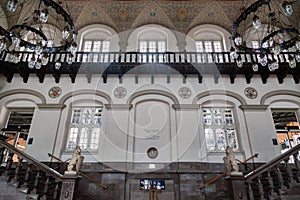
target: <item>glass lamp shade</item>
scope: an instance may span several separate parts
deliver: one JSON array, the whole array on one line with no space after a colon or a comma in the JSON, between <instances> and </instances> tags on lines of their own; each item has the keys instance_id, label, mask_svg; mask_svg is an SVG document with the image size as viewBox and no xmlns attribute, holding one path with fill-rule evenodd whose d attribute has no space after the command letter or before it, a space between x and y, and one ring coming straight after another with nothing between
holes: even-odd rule
<instances>
[{"instance_id":1,"label":"glass lamp shade","mask_svg":"<svg viewBox=\"0 0 300 200\"><path fill-rule=\"evenodd\" d=\"M20 44L20 39L17 37L12 37L12 42L15 47L18 47Z\"/></svg>"},{"instance_id":2,"label":"glass lamp shade","mask_svg":"<svg viewBox=\"0 0 300 200\"><path fill-rule=\"evenodd\" d=\"M77 51L77 45L78 44L74 43L70 46L70 53L73 55L75 55Z\"/></svg>"},{"instance_id":3,"label":"glass lamp shade","mask_svg":"<svg viewBox=\"0 0 300 200\"><path fill-rule=\"evenodd\" d=\"M243 62L240 56L238 56L236 62L238 67L241 68L243 67Z\"/></svg>"},{"instance_id":4,"label":"glass lamp shade","mask_svg":"<svg viewBox=\"0 0 300 200\"><path fill-rule=\"evenodd\" d=\"M49 10L45 9L41 11L40 14L39 18L42 23L46 23L48 19L48 11Z\"/></svg>"},{"instance_id":5,"label":"glass lamp shade","mask_svg":"<svg viewBox=\"0 0 300 200\"><path fill-rule=\"evenodd\" d=\"M300 63L300 50L297 50L295 57L298 63L299 61Z\"/></svg>"},{"instance_id":6,"label":"glass lamp shade","mask_svg":"<svg viewBox=\"0 0 300 200\"><path fill-rule=\"evenodd\" d=\"M61 63L58 59L55 63L55 69L58 70L61 68Z\"/></svg>"},{"instance_id":7,"label":"glass lamp shade","mask_svg":"<svg viewBox=\"0 0 300 200\"><path fill-rule=\"evenodd\" d=\"M47 65L48 63L48 56L44 54L41 59L42 65Z\"/></svg>"},{"instance_id":8,"label":"glass lamp shade","mask_svg":"<svg viewBox=\"0 0 300 200\"><path fill-rule=\"evenodd\" d=\"M252 23L254 28L257 29L259 29L261 26L261 21L257 15L256 14L253 18L253 23Z\"/></svg>"},{"instance_id":9,"label":"glass lamp shade","mask_svg":"<svg viewBox=\"0 0 300 200\"><path fill-rule=\"evenodd\" d=\"M252 68L254 72L257 72L258 70L258 64L257 63L253 63Z\"/></svg>"},{"instance_id":10,"label":"glass lamp shade","mask_svg":"<svg viewBox=\"0 0 300 200\"><path fill-rule=\"evenodd\" d=\"M295 45L297 50L300 50L300 41L296 41Z\"/></svg>"},{"instance_id":11,"label":"glass lamp shade","mask_svg":"<svg viewBox=\"0 0 300 200\"><path fill-rule=\"evenodd\" d=\"M33 69L35 66L36 62L34 57L32 58L31 59L28 63L28 67L29 69Z\"/></svg>"},{"instance_id":12,"label":"glass lamp shade","mask_svg":"<svg viewBox=\"0 0 300 200\"><path fill-rule=\"evenodd\" d=\"M0 42L0 52L1 52L6 49L6 44L5 39L1 39Z\"/></svg>"},{"instance_id":13,"label":"glass lamp shade","mask_svg":"<svg viewBox=\"0 0 300 200\"><path fill-rule=\"evenodd\" d=\"M262 54L258 57L258 62L263 66L267 66L268 62L266 55Z\"/></svg>"},{"instance_id":14,"label":"glass lamp shade","mask_svg":"<svg viewBox=\"0 0 300 200\"><path fill-rule=\"evenodd\" d=\"M7 4L7 11L11 12L15 12L15 11L17 7L17 0L9 0Z\"/></svg>"},{"instance_id":15,"label":"glass lamp shade","mask_svg":"<svg viewBox=\"0 0 300 200\"><path fill-rule=\"evenodd\" d=\"M279 64L277 60L273 60L275 61L270 61L268 67L271 72L274 71L279 68Z\"/></svg>"},{"instance_id":16,"label":"glass lamp shade","mask_svg":"<svg viewBox=\"0 0 300 200\"><path fill-rule=\"evenodd\" d=\"M67 62L70 66L73 62L73 56L68 54L67 58Z\"/></svg>"},{"instance_id":17,"label":"glass lamp shade","mask_svg":"<svg viewBox=\"0 0 300 200\"><path fill-rule=\"evenodd\" d=\"M237 58L237 54L235 48L233 47L231 47L230 52L230 56L232 60L236 59Z\"/></svg>"},{"instance_id":18,"label":"glass lamp shade","mask_svg":"<svg viewBox=\"0 0 300 200\"><path fill-rule=\"evenodd\" d=\"M35 67L37 69L41 69L42 65L42 63L41 59L37 59L37 61Z\"/></svg>"},{"instance_id":19,"label":"glass lamp shade","mask_svg":"<svg viewBox=\"0 0 300 200\"><path fill-rule=\"evenodd\" d=\"M288 60L289 64L289 65L291 68L295 68L297 65L296 61L294 57L290 55Z\"/></svg>"},{"instance_id":20,"label":"glass lamp shade","mask_svg":"<svg viewBox=\"0 0 300 200\"><path fill-rule=\"evenodd\" d=\"M277 44L275 44L272 48L272 53L274 53L274 55L279 55L281 51L280 46Z\"/></svg>"},{"instance_id":21,"label":"glass lamp shade","mask_svg":"<svg viewBox=\"0 0 300 200\"><path fill-rule=\"evenodd\" d=\"M69 30L70 29L66 26L62 32L62 38L64 39L68 39L69 35L70 35Z\"/></svg>"},{"instance_id":22,"label":"glass lamp shade","mask_svg":"<svg viewBox=\"0 0 300 200\"><path fill-rule=\"evenodd\" d=\"M284 14L287 16L291 16L293 13L293 7L291 3L287 1L284 1L282 5Z\"/></svg>"},{"instance_id":23,"label":"glass lamp shade","mask_svg":"<svg viewBox=\"0 0 300 200\"><path fill-rule=\"evenodd\" d=\"M238 46L242 44L242 37L240 35L236 35L238 36L234 39L235 44Z\"/></svg>"},{"instance_id":24,"label":"glass lamp shade","mask_svg":"<svg viewBox=\"0 0 300 200\"><path fill-rule=\"evenodd\" d=\"M40 55L42 53L43 49L41 45L37 45L35 48L35 53L36 55Z\"/></svg>"}]
</instances>

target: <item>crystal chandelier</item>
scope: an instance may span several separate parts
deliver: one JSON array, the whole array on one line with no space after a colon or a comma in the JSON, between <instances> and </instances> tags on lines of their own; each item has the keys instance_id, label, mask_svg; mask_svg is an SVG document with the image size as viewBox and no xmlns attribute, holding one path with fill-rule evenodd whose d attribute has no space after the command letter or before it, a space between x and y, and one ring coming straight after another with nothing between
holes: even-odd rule
<instances>
[{"instance_id":1,"label":"crystal chandelier","mask_svg":"<svg viewBox=\"0 0 300 200\"><path fill-rule=\"evenodd\" d=\"M11 52L10 53L8 61L16 63L23 61L20 57L19 51L25 51L30 52L30 58L27 66L31 69L39 69L48 64L50 53L68 52L67 58L69 64L72 64L74 56L77 52L76 35L76 29L72 18L67 11L67 5L60 0L7 0L6 11L1 14L9 20L19 22L14 24L9 24L10 28L6 29L0 26L0 52L5 51ZM55 69L59 69L61 65L59 58L55 64Z\"/></svg>"},{"instance_id":2,"label":"crystal chandelier","mask_svg":"<svg viewBox=\"0 0 300 200\"><path fill-rule=\"evenodd\" d=\"M300 62L300 37L298 27L294 22L298 20L293 19L294 9L294 4L299 3L294 0L258 0L253 3L249 3L248 7L243 6L240 15L233 24L232 33L232 40L235 47L231 48L230 53L231 57L236 60L238 68L243 66L242 60L239 56L238 52L245 52L251 55L255 54L259 56L252 60L252 65L253 71L258 71L258 63L262 66L268 66L269 70L273 71L279 68L279 61L281 58L279 54L290 51L296 51L295 55L290 55L286 58L291 68L295 68L297 63L295 61ZM244 4L249 1L243 1Z\"/></svg>"}]
</instances>

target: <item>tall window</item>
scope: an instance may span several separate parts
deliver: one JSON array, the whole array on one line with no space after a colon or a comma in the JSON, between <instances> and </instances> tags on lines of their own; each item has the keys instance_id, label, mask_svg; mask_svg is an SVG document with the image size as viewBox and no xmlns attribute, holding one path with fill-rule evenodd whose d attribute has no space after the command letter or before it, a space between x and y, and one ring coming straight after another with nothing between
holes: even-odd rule
<instances>
[{"instance_id":1,"label":"tall window","mask_svg":"<svg viewBox=\"0 0 300 200\"><path fill-rule=\"evenodd\" d=\"M105 54L106 53L109 52L110 45L110 41L94 40L85 40L83 43L83 51L86 52L90 52L89 56L85 54L83 56L83 61L86 62L108 62L108 54ZM100 54L103 53L104 53L104 54Z\"/></svg>"},{"instance_id":2,"label":"tall window","mask_svg":"<svg viewBox=\"0 0 300 200\"><path fill-rule=\"evenodd\" d=\"M139 42L139 48L140 52L145 52L154 53L156 52L161 53L166 51L166 41L162 40L142 40L140 41ZM157 56L153 54L148 54L148 62L157 62L157 57L159 62L163 62L163 56L162 54ZM147 60L146 55L143 55L141 61L143 62L147 62Z\"/></svg>"},{"instance_id":3,"label":"tall window","mask_svg":"<svg viewBox=\"0 0 300 200\"><path fill-rule=\"evenodd\" d=\"M229 146L235 151L239 150L238 142L236 132L236 127L233 114L233 108L203 108L203 120L205 137L206 143L206 147L208 151L216 152L225 151L227 145Z\"/></svg>"},{"instance_id":4,"label":"tall window","mask_svg":"<svg viewBox=\"0 0 300 200\"><path fill-rule=\"evenodd\" d=\"M223 50L222 41L216 40L199 40L201 41L196 41L196 52L203 53L208 53L210 54L206 54L198 55L197 58L198 62L202 63L205 62L212 63L213 61L215 62L223 62L223 57L220 55L216 55L213 60L213 57L211 53L216 52L222 52Z\"/></svg>"},{"instance_id":5,"label":"tall window","mask_svg":"<svg viewBox=\"0 0 300 200\"><path fill-rule=\"evenodd\" d=\"M67 143L66 150L73 150L76 146L77 144L82 150L91 151L96 151L99 147L100 132L101 128L102 120L101 114L102 116L102 108L73 108L72 115Z\"/></svg>"}]
</instances>

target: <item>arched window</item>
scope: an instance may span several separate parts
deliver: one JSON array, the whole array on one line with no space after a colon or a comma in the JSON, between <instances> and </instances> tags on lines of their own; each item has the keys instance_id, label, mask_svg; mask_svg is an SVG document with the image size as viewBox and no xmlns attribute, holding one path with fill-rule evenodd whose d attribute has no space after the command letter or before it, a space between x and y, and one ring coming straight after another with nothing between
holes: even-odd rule
<instances>
[{"instance_id":1,"label":"arched window","mask_svg":"<svg viewBox=\"0 0 300 200\"><path fill-rule=\"evenodd\" d=\"M99 24L94 24L96 25L92 25L82 28L78 33L78 37L80 40L79 44L80 50L87 53L83 55L82 61L85 62L109 62L109 59L108 52L113 51L119 51L119 38L115 30L107 26Z\"/></svg>"},{"instance_id":2,"label":"arched window","mask_svg":"<svg viewBox=\"0 0 300 200\"><path fill-rule=\"evenodd\" d=\"M215 57L213 57L212 53L215 52L219 53L222 52L226 51L230 43L229 39L230 35L230 33L221 27L213 25L201 25L196 27L189 31L188 35L187 33L186 44L187 44L186 49L188 51L194 51L198 53L199 53L197 57L197 62L203 63L204 62L208 62L210 63L218 61L219 62L223 62L223 56L219 55Z\"/></svg>"}]
</instances>

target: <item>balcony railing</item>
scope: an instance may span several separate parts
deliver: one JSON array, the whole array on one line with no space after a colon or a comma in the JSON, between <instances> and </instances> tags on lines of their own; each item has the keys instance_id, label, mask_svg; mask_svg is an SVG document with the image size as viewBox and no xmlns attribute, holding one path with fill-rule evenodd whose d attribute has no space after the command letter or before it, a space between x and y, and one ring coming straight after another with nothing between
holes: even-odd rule
<instances>
[{"instance_id":1,"label":"balcony railing","mask_svg":"<svg viewBox=\"0 0 300 200\"><path fill-rule=\"evenodd\" d=\"M234 63L235 59L231 58L230 52L213 52L209 53L189 52L123 52L77 52L74 58L73 57L73 62L78 63ZM0 60L10 62L29 62L31 58L35 56L34 52L16 51L12 52L4 51L0 55ZM289 55L295 56L297 52L284 52L277 56L270 54L265 56L272 60L276 59L280 63L284 63L288 62ZM50 54L49 53L48 62L55 62L58 60L62 62L67 62L69 52L60 52L56 53ZM258 62L260 54L251 53L243 53L239 53L243 62L248 63Z\"/></svg>"}]
</instances>

